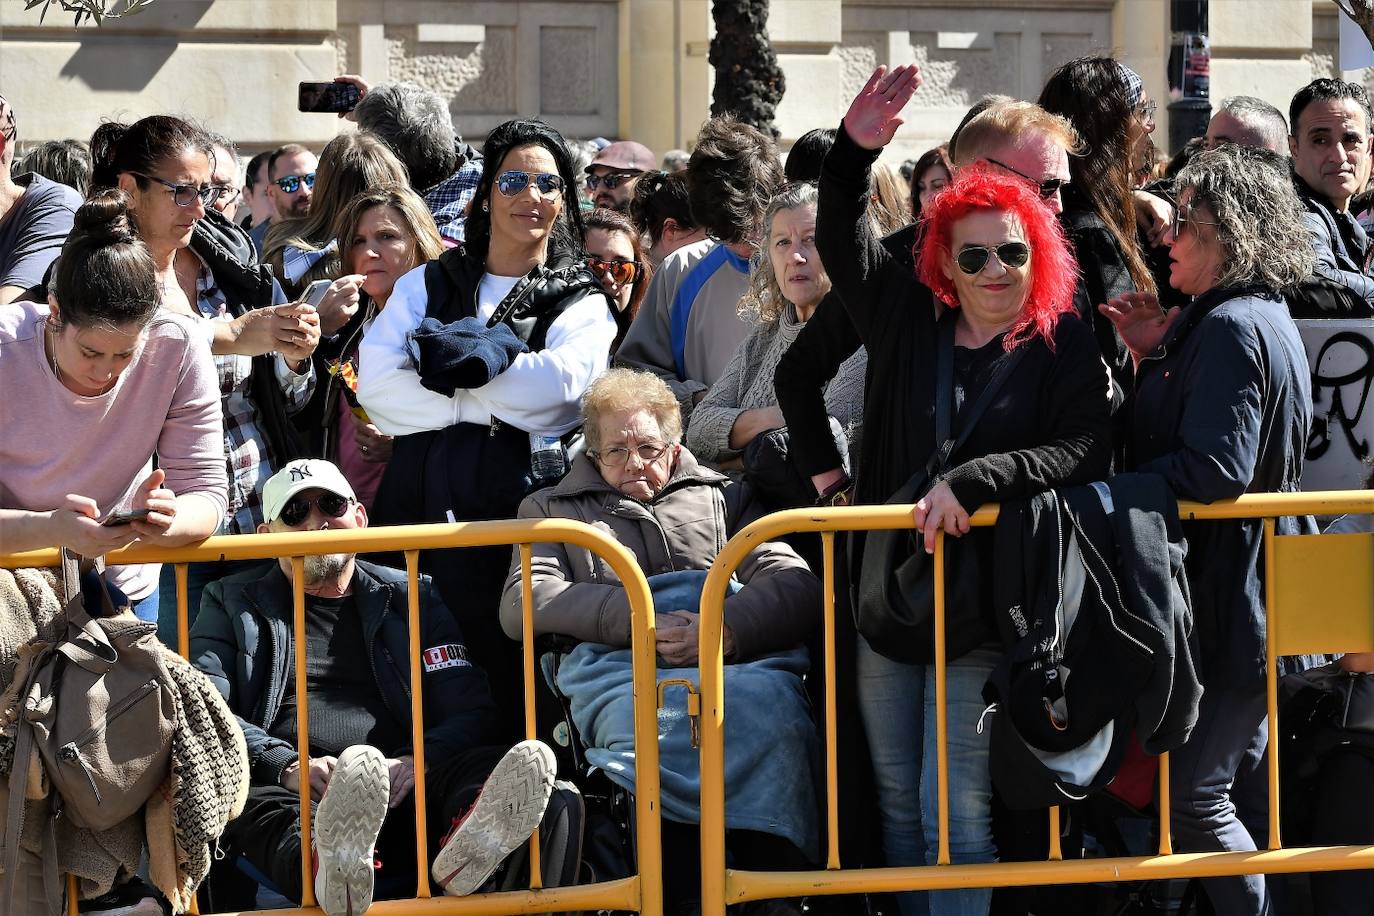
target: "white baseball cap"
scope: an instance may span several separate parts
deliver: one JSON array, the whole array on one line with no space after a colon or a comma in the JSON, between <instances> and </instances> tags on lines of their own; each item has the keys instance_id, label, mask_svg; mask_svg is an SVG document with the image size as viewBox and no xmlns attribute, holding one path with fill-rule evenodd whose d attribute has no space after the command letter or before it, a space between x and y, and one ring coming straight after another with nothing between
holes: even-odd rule
<instances>
[{"instance_id":1,"label":"white baseball cap","mask_svg":"<svg viewBox=\"0 0 1374 916\"><path fill-rule=\"evenodd\" d=\"M318 459L299 459L289 463L270 478L263 488L264 521L269 522L276 520L287 503L294 495L309 489L321 489L356 501L356 496L352 487L337 467L329 461Z\"/></svg>"}]
</instances>

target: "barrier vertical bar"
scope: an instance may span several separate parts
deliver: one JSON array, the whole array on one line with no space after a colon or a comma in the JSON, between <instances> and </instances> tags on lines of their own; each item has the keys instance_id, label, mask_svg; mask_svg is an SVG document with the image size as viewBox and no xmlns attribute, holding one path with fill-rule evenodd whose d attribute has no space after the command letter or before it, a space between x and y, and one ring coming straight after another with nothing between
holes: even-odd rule
<instances>
[{"instance_id":1,"label":"barrier vertical bar","mask_svg":"<svg viewBox=\"0 0 1374 916\"><path fill-rule=\"evenodd\" d=\"M68 873L66 885L67 889L67 916L79 916L79 890L76 876L72 873Z\"/></svg>"},{"instance_id":2,"label":"barrier vertical bar","mask_svg":"<svg viewBox=\"0 0 1374 916\"><path fill-rule=\"evenodd\" d=\"M519 546L522 583L522 632L523 648L522 652L526 737L532 740L538 737L535 704L535 685L533 607L531 568L532 544L522 542ZM542 871L540 863L540 840L538 826L531 837L529 855L530 890L542 889Z\"/></svg>"},{"instance_id":3,"label":"barrier vertical bar","mask_svg":"<svg viewBox=\"0 0 1374 916\"><path fill-rule=\"evenodd\" d=\"M835 584L834 531L822 532L823 558L823 610L824 644L825 724L828 845L826 869L840 869L839 840L837 737L836 659Z\"/></svg>"},{"instance_id":4,"label":"barrier vertical bar","mask_svg":"<svg viewBox=\"0 0 1374 916\"><path fill-rule=\"evenodd\" d=\"M304 556L291 556L293 607L293 636L295 669L296 717L298 760L298 793L300 812L301 863L302 871L302 907L313 907L317 902L314 895L311 801L311 787L309 759L306 656L306 635L304 585Z\"/></svg>"},{"instance_id":5,"label":"barrier vertical bar","mask_svg":"<svg viewBox=\"0 0 1374 916\"><path fill-rule=\"evenodd\" d=\"M1170 788L1169 753L1160 754L1158 761L1158 773L1159 795L1158 803L1159 815L1159 855L1163 856L1172 855L1171 828Z\"/></svg>"},{"instance_id":6,"label":"barrier vertical bar","mask_svg":"<svg viewBox=\"0 0 1374 916\"><path fill-rule=\"evenodd\" d=\"M415 776L413 790L416 827L417 898L423 899L431 897L429 874L426 772L427 768L424 740L424 711L421 663L422 659L421 626L419 601L420 591L418 563L418 550L405 550L404 554L407 574L409 646L409 669L411 710L412 752Z\"/></svg>"},{"instance_id":7,"label":"barrier vertical bar","mask_svg":"<svg viewBox=\"0 0 1374 916\"><path fill-rule=\"evenodd\" d=\"M174 566L177 616L178 652L184 659L189 659L189 627L188 564L179 563Z\"/></svg>"},{"instance_id":8,"label":"barrier vertical bar","mask_svg":"<svg viewBox=\"0 0 1374 916\"><path fill-rule=\"evenodd\" d=\"M1269 849L1281 849L1279 797L1279 753L1276 626L1277 620L1275 519L1271 517L1263 520L1266 623L1266 668L1268 755Z\"/></svg>"},{"instance_id":9,"label":"barrier vertical bar","mask_svg":"<svg viewBox=\"0 0 1374 916\"><path fill-rule=\"evenodd\" d=\"M1048 850L1048 861L1059 861L1063 860L1061 841L1060 806L1052 806L1048 812L1049 837Z\"/></svg>"},{"instance_id":10,"label":"barrier vertical bar","mask_svg":"<svg viewBox=\"0 0 1374 916\"><path fill-rule=\"evenodd\" d=\"M638 878L639 912L648 916L663 916L662 855L660 828L661 792L658 745L656 644L653 597L643 575L633 578L622 574L622 581L629 597L632 614L631 625L636 790L634 794ZM707 667L714 667L719 677L723 677L723 652L718 625L713 659L699 658L704 680ZM723 777L719 787L723 814Z\"/></svg>"},{"instance_id":11,"label":"barrier vertical bar","mask_svg":"<svg viewBox=\"0 0 1374 916\"><path fill-rule=\"evenodd\" d=\"M948 779L946 653L945 556L945 536L943 530L936 530L934 555L934 619L936 686L937 768L938 842L937 865L950 865L949 834L949 794Z\"/></svg>"}]
</instances>

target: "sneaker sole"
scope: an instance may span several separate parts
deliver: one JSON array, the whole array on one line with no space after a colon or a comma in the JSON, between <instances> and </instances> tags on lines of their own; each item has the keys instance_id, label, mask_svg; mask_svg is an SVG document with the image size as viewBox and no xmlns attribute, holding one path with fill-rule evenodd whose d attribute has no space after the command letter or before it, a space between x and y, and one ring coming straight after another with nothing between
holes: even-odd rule
<instances>
[{"instance_id":1,"label":"sneaker sole","mask_svg":"<svg viewBox=\"0 0 1374 916\"><path fill-rule=\"evenodd\" d=\"M317 806L314 825L315 850L319 858L319 870L315 882L317 902L328 916L359 916L371 906L374 886L373 850L386 813L390 787L388 770L383 755L372 747L356 746L347 749L340 755L326 792Z\"/></svg>"},{"instance_id":2,"label":"sneaker sole","mask_svg":"<svg viewBox=\"0 0 1374 916\"><path fill-rule=\"evenodd\" d=\"M473 809L436 856L430 873L448 896L464 896L472 893L484 883L508 855L528 840L542 819L553 789L556 761L551 750L539 741L524 741L514 745L499 762L484 785Z\"/></svg>"}]
</instances>

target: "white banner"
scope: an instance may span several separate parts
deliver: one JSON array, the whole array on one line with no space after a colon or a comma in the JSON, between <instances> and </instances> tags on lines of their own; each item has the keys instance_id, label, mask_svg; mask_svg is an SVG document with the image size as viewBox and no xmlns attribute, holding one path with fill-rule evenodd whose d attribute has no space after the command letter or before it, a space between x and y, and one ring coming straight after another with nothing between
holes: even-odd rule
<instances>
[{"instance_id":1,"label":"white banner","mask_svg":"<svg viewBox=\"0 0 1374 916\"><path fill-rule=\"evenodd\" d=\"M1312 378L1313 419L1307 447L1301 487L1304 491L1362 489L1374 468L1369 462L1374 446L1374 405L1371 401L1371 385L1374 381L1374 321L1366 319L1305 319L1296 321L1306 350Z\"/></svg>"}]
</instances>

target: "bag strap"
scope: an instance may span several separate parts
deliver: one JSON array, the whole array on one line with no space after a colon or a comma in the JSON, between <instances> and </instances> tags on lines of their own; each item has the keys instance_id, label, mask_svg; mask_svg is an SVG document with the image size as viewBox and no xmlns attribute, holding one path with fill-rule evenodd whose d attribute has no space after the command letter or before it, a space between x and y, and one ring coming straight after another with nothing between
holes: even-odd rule
<instances>
[{"instance_id":1,"label":"bag strap","mask_svg":"<svg viewBox=\"0 0 1374 916\"><path fill-rule=\"evenodd\" d=\"M945 470L951 457L967 440L972 431L1018 365L1029 345L1024 343L1001 357L993 374L974 403L959 411L960 430L952 436L953 398L953 365L955 326L958 320L953 310L948 310L940 319L937 365L936 432L939 445L928 461L922 473L931 481Z\"/></svg>"}]
</instances>

